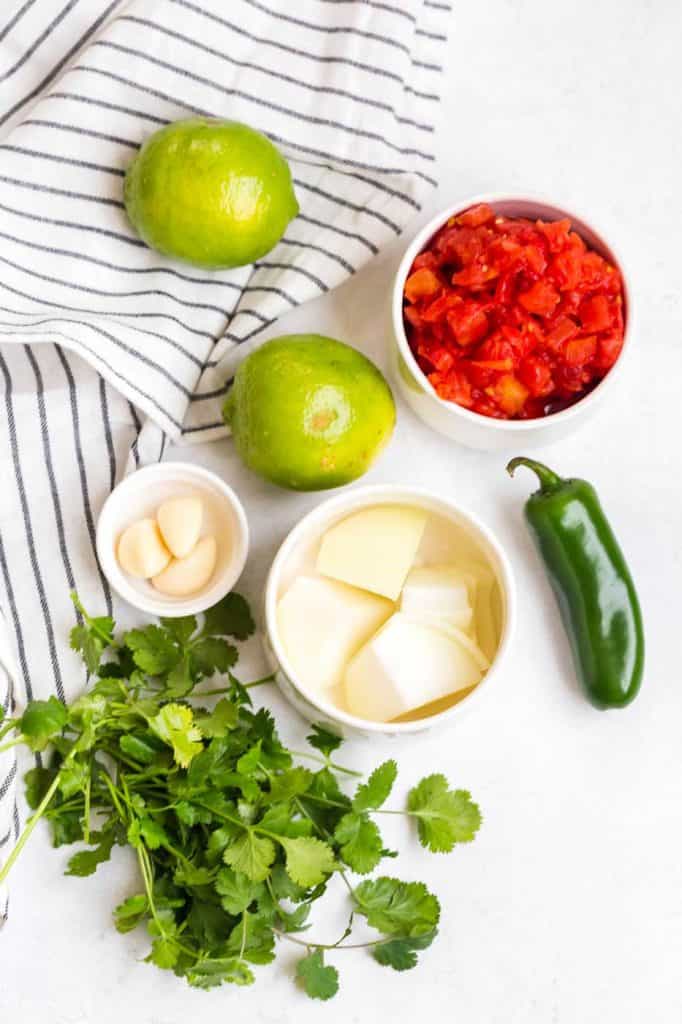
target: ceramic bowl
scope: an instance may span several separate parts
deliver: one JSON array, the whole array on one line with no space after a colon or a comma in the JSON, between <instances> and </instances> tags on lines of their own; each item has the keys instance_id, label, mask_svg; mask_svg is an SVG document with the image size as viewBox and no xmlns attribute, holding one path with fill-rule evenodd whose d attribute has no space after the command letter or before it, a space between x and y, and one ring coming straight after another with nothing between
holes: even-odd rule
<instances>
[{"instance_id":1,"label":"ceramic bowl","mask_svg":"<svg viewBox=\"0 0 682 1024\"><path fill-rule=\"evenodd\" d=\"M492 451L517 450L549 444L570 434L590 419L617 385L630 347L633 330L632 290L623 263L591 220L573 211L544 199L520 195L488 194L471 197L443 210L421 229L406 250L396 274L391 301L392 342L390 358L392 375L406 402L424 422L438 432L468 447ZM624 344L616 364L592 391L569 408L538 419L510 421L487 417L440 398L420 368L409 346L403 319L403 294L405 282L415 257L424 249L435 234L450 218L479 203L487 203L500 215L548 220L570 219L573 227L589 245L617 267L622 276L624 295Z\"/></svg>"},{"instance_id":2,"label":"ceramic bowl","mask_svg":"<svg viewBox=\"0 0 682 1024\"><path fill-rule=\"evenodd\" d=\"M509 654L514 625L516 606L515 587L509 560L493 534L476 516L433 492L395 485L363 486L341 494L322 503L298 523L281 545L270 570L264 593L264 642L267 657L281 691L300 713L311 722L321 724L340 735L372 736L378 734L397 736L450 725L465 712L477 706L491 690L502 673ZM309 570L314 563L320 540L327 529L354 511L381 504L406 505L426 510L451 528L453 536L473 545L477 555L492 571L497 585L499 598L499 624L497 649L490 668L476 688L457 702L436 714L410 721L382 723L358 718L305 687L296 677L278 633L277 606L279 598L297 572ZM447 561L434 550L434 558L423 552L425 562Z\"/></svg>"},{"instance_id":3,"label":"ceramic bowl","mask_svg":"<svg viewBox=\"0 0 682 1024\"><path fill-rule=\"evenodd\" d=\"M235 492L216 474L193 464L172 461L142 468L126 477L111 493L105 502L99 517L97 529L97 553L101 567L113 589L126 601L143 612L156 616L175 617L200 613L215 604L234 587L244 568L249 546L249 533L245 512ZM135 521L147 517L154 517L159 505L170 498L197 495L202 499L204 508L202 536L214 535L218 544L216 567L209 582L198 592L182 598L169 597L156 590L149 581L134 578L122 570L115 555L121 533Z\"/></svg>"}]
</instances>

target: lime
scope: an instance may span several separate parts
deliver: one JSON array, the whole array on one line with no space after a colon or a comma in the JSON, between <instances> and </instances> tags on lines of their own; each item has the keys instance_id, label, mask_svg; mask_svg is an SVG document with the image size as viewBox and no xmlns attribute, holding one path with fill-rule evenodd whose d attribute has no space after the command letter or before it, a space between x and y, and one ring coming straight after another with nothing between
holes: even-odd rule
<instances>
[{"instance_id":1,"label":"lime","mask_svg":"<svg viewBox=\"0 0 682 1024\"><path fill-rule=\"evenodd\" d=\"M153 134L145 143L127 171L124 188L125 207L133 226L148 245L166 255L209 269L237 267L256 261L274 247L299 209L293 189L289 166L278 150L263 134L241 123L203 118L196 118L173 123Z\"/></svg>"},{"instance_id":2,"label":"lime","mask_svg":"<svg viewBox=\"0 0 682 1024\"><path fill-rule=\"evenodd\" d=\"M270 340L247 357L237 370L233 386L224 405L223 416L231 428L237 450L244 463L255 472L281 486L302 491L327 489L349 483L364 474L389 440L395 424L395 406L389 386L378 368L357 350L337 340L319 335L289 335Z\"/></svg>"}]
</instances>

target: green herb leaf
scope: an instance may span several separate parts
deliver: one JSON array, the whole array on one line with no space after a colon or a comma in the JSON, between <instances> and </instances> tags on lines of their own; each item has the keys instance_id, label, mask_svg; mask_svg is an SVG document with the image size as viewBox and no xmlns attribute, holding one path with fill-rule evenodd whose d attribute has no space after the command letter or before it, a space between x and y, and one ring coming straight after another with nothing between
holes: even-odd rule
<instances>
[{"instance_id":1,"label":"green herb leaf","mask_svg":"<svg viewBox=\"0 0 682 1024\"><path fill-rule=\"evenodd\" d=\"M125 636L125 644L133 653L134 662L142 671L154 676L167 673L180 661L180 651L167 631L155 625L150 625L142 629L135 629L128 632Z\"/></svg>"},{"instance_id":2,"label":"green herb leaf","mask_svg":"<svg viewBox=\"0 0 682 1024\"><path fill-rule=\"evenodd\" d=\"M68 710L56 697L52 696L47 700L34 700L29 703L19 721L19 728L29 747L34 751L41 751L56 737L61 734L68 720Z\"/></svg>"},{"instance_id":3,"label":"green herb leaf","mask_svg":"<svg viewBox=\"0 0 682 1024\"><path fill-rule=\"evenodd\" d=\"M271 778L269 793L265 794L265 800L270 803L277 803L287 801L306 792L311 786L313 779L313 773L301 766L297 766Z\"/></svg>"},{"instance_id":4,"label":"green herb leaf","mask_svg":"<svg viewBox=\"0 0 682 1024\"><path fill-rule=\"evenodd\" d=\"M322 1000L327 1000L333 997L337 992L339 987L338 972L336 968L330 965L325 965L322 950L316 950L298 962L296 970L298 979L300 980L307 995L311 998Z\"/></svg>"},{"instance_id":5,"label":"green herb leaf","mask_svg":"<svg viewBox=\"0 0 682 1024\"><path fill-rule=\"evenodd\" d=\"M325 880L326 876L332 872L336 866L333 850L324 841L311 837L290 838L277 837L284 849L286 856L286 870L292 880L297 884L306 888L317 885Z\"/></svg>"},{"instance_id":6,"label":"green herb leaf","mask_svg":"<svg viewBox=\"0 0 682 1024\"><path fill-rule=\"evenodd\" d=\"M201 730L194 724L192 708L175 703L171 703L163 706L156 716L150 719L150 726L158 736L172 748L175 760L181 767L187 768L192 759L204 749L201 740Z\"/></svg>"},{"instance_id":7,"label":"green herb leaf","mask_svg":"<svg viewBox=\"0 0 682 1024\"><path fill-rule=\"evenodd\" d=\"M462 790L450 791L446 777L441 774L433 774L421 780L419 784L410 791L408 799L408 812L418 819L418 831L421 844L433 852L450 852L456 843L469 842L473 839L481 823L481 815L478 806L472 801L469 792Z\"/></svg>"},{"instance_id":8,"label":"green herb leaf","mask_svg":"<svg viewBox=\"0 0 682 1024\"><path fill-rule=\"evenodd\" d=\"M210 738L222 736L237 726L239 719L239 711L237 706L223 697L216 705L212 712L208 714L195 714L195 721L203 736Z\"/></svg>"},{"instance_id":9,"label":"green herb leaf","mask_svg":"<svg viewBox=\"0 0 682 1024\"><path fill-rule=\"evenodd\" d=\"M196 988L205 989L213 988L225 983L230 983L242 986L252 984L255 979L252 971L244 961L237 957L211 958L200 959L192 966L186 970L185 976L189 984Z\"/></svg>"},{"instance_id":10,"label":"green herb leaf","mask_svg":"<svg viewBox=\"0 0 682 1024\"><path fill-rule=\"evenodd\" d=\"M138 894L128 898L116 907L114 911L114 923L117 930L122 933L126 933L131 931L139 925L148 911L148 902L145 894Z\"/></svg>"},{"instance_id":11,"label":"green herb leaf","mask_svg":"<svg viewBox=\"0 0 682 1024\"><path fill-rule=\"evenodd\" d=\"M174 618L161 617L160 621L163 627L180 645L185 646L189 641L197 629L197 618L193 615Z\"/></svg>"},{"instance_id":12,"label":"green herb leaf","mask_svg":"<svg viewBox=\"0 0 682 1024\"><path fill-rule=\"evenodd\" d=\"M310 745L321 752L326 758L330 757L332 753L340 747L343 741L340 737L318 724L314 724L312 733L307 736L307 740Z\"/></svg>"},{"instance_id":13,"label":"green herb leaf","mask_svg":"<svg viewBox=\"0 0 682 1024\"><path fill-rule=\"evenodd\" d=\"M373 771L367 782L359 785L353 800L353 809L358 812L378 809L383 805L390 794L397 775L397 763L393 760L387 760Z\"/></svg>"},{"instance_id":14,"label":"green herb leaf","mask_svg":"<svg viewBox=\"0 0 682 1024\"><path fill-rule=\"evenodd\" d=\"M341 847L341 854L344 862L359 874L367 874L373 870L382 858L383 844L379 830L375 823L363 815L348 813L341 818L334 832L334 839Z\"/></svg>"},{"instance_id":15,"label":"green herb leaf","mask_svg":"<svg viewBox=\"0 0 682 1024\"><path fill-rule=\"evenodd\" d=\"M215 637L208 637L199 641L192 649L192 660L197 671L204 677L209 677L217 673L227 673L236 663L238 659L238 652L236 647L223 639Z\"/></svg>"},{"instance_id":16,"label":"green herb leaf","mask_svg":"<svg viewBox=\"0 0 682 1024\"><path fill-rule=\"evenodd\" d=\"M177 963L180 953L180 949L176 941L171 938L159 938L153 942L151 952L146 959L147 962L151 962L161 969L173 969Z\"/></svg>"},{"instance_id":17,"label":"green herb leaf","mask_svg":"<svg viewBox=\"0 0 682 1024\"><path fill-rule=\"evenodd\" d=\"M438 923L440 912L438 900L421 882L404 882L394 878L383 876L361 883L354 891L358 913L364 915L370 925L387 935L403 937L416 937L432 932Z\"/></svg>"},{"instance_id":18,"label":"green herb leaf","mask_svg":"<svg viewBox=\"0 0 682 1024\"><path fill-rule=\"evenodd\" d=\"M202 633L206 636L231 636L241 641L245 640L255 632L255 625L248 604L242 596L233 591L206 612L205 621Z\"/></svg>"},{"instance_id":19,"label":"green herb leaf","mask_svg":"<svg viewBox=\"0 0 682 1024\"><path fill-rule=\"evenodd\" d=\"M169 838L163 827L149 817L143 817L145 818L135 819L130 825L127 832L127 838L130 845L136 848L140 847L143 843L152 851L169 844Z\"/></svg>"},{"instance_id":20,"label":"green herb leaf","mask_svg":"<svg viewBox=\"0 0 682 1024\"><path fill-rule=\"evenodd\" d=\"M413 968L418 964L417 951L427 948L433 941L437 934L436 929L417 937L394 939L378 944L373 951L373 955L376 961L385 966L389 966L398 971L405 971Z\"/></svg>"},{"instance_id":21,"label":"green herb leaf","mask_svg":"<svg viewBox=\"0 0 682 1024\"><path fill-rule=\"evenodd\" d=\"M263 891L263 885L253 881L241 872L225 867L218 872L215 881L215 889L221 897L222 906L230 914L236 916L244 912Z\"/></svg>"},{"instance_id":22,"label":"green herb leaf","mask_svg":"<svg viewBox=\"0 0 682 1024\"><path fill-rule=\"evenodd\" d=\"M269 875L269 869L275 858L276 850L274 844L269 838L260 836L248 829L230 843L223 853L223 861L237 871L241 872L254 882L262 881Z\"/></svg>"},{"instance_id":23,"label":"green herb leaf","mask_svg":"<svg viewBox=\"0 0 682 1024\"><path fill-rule=\"evenodd\" d=\"M100 834L100 841L93 849L81 851L72 856L68 862L65 875L82 877L94 874L99 864L109 860L115 839L113 832L108 831Z\"/></svg>"}]
</instances>

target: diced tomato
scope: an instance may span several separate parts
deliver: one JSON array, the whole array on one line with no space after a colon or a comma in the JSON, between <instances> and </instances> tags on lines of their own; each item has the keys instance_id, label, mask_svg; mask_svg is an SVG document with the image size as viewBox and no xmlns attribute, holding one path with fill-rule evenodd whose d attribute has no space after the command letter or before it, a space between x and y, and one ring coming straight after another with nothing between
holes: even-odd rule
<instances>
[{"instance_id":1,"label":"diced tomato","mask_svg":"<svg viewBox=\"0 0 682 1024\"><path fill-rule=\"evenodd\" d=\"M574 337L579 331L579 326L573 320L568 317L561 317L554 328L547 334L545 339L548 348L554 351L559 351L563 343Z\"/></svg>"},{"instance_id":2,"label":"diced tomato","mask_svg":"<svg viewBox=\"0 0 682 1024\"><path fill-rule=\"evenodd\" d=\"M553 222L549 222L537 221L537 227L541 234L546 238L551 252L559 252L566 248L572 223L566 218L561 220Z\"/></svg>"},{"instance_id":3,"label":"diced tomato","mask_svg":"<svg viewBox=\"0 0 682 1024\"><path fill-rule=\"evenodd\" d=\"M484 203L449 219L414 261L405 286L404 326L417 361L439 396L489 417L528 419L549 415L578 401L612 367L622 349L624 330L624 299L620 273L600 254L588 247L566 219L549 223L499 215Z\"/></svg>"},{"instance_id":4,"label":"diced tomato","mask_svg":"<svg viewBox=\"0 0 682 1024\"><path fill-rule=\"evenodd\" d=\"M488 330L488 320L485 313L477 303L471 302L465 302L460 306L453 309L447 314L446 320L458 344L464 346L472 345L483 338Z\"/></svg>"},{"instance_id":5,"label":"diced tomato","mask_svg":"<svg viewBox=\"0 0 682 1024\"><path fill-rule=\"evenodd\" d=\"M532 397L541 397L551 394L554 386L551 369L547 362L535 355L527 356L521 363L518 372L519 378L526 387Z\"/></svg>"},{"instance_id":6,"label":"diced tomato","mask_svg":"<svg viewBox=\"0 0 682 1024\"><path fill-rule=\"evenodd\" d=\"M598 332L609 329L612 323L612 316L610 304L606 296L602 294L598 294L585 299L581 305L579 312L581 323L584 330L588 332Z\"/></svg>"},{"instance_id":7,"label":"diced tomato","mask_svg":"<svg viewBox=\"0 0 682 1024\"><path fill-rule=\"evenodd\" d=\"M593 359L597 350L597 340L595 336L589 336L587 337L577 337L566 343L563 349L563 361L570 366L582 366Z\"/></svg>"},{"instance_id":8,"label":"diced tomato","mask_svg":"<svg viewBox=\"0 0 682 1024\"><path fill-rule=\"evenodd\" d=\"M415 258L412 265L411 272L424 268L430 269L434 270L438 268L439 264L433 252L429 250L421 253Z\"/></svg>"},{"instance_id":9,"label":"diced tomato","mask_svg":"<svg viewBox=\"0 0 682 1024\"><path fill-rule=\"evenodd\" d=\"M431 269L426 268L422 268L417 270L408 277L405 285L404 292L405 296L411 304L422 298L433 296L441 290L441 283L438 277Z\"/></svg>"},{"instance_id":10,"label":"diced tomato","mask_svg":"<svg viewBox=\"0 0 682 1024\"><path fill-rule=\"evenodd\" d=\"M495 278L499 276L499 269L492 267L485 263L472 262L456 273L452 277L452 283L461 287L468 287L476 290L482 287Z\"/></svg>"},{"instance_id":11,"label":"diced tomato","mask_svg":"<svg viewBox=\"0 0 682 1024\"><path fill-rule=\"evenodd\" d=\"M595 364L599 370L608 371L615 363L621 351L623 344L623 339L622 334L614 331L600 338L598 343Z\"/></svg>"},{"instance_id":12,"label":"diced tomato","mask_svg":"<svg viewBox=\"0 0 682 1024\"><path fill-rule=\"evenodd\" d=\"M553 286L547 281L539 280L529 289L518 296L519 303L528 311L546 317L552 314L559 300L560 296Z\"/></svg>"},{"instance_id":13,"label":"diced tomato","mask_svg":"<svg viewBox=\"0 0 682 1024\"><path fill-rule=\"evenodd\" d=\"M550 270L551 275L557 286L562 291L570 291L577 287L581 278L581 263L582 257L576 249L569 249L556 254L551 261Z\"/></svg>"},{"instance_id":14,"label":"diced tomato","mask_svg":"<svg viewBox=\"0 0 682 1024\"><path fill-rule=\"evenodd\" d=\"M474 228L488 223L494 219L494 213L488 204L480 204L473 207L456 217L456 222L461 225Z\"/></svg>"},{"instance_id":15,"label":"diced tomato","mask_svg":"<svg viewBox=\"0 0 682 1024\"><path fill-rule=\"evenodd\" d=\"M512 374L503 374L494 385L486 389L486 393L499 405L500 409L510 417L515 416L522 408L529 394L528 390L519 379Z\"/></svg>"}]
</instances>

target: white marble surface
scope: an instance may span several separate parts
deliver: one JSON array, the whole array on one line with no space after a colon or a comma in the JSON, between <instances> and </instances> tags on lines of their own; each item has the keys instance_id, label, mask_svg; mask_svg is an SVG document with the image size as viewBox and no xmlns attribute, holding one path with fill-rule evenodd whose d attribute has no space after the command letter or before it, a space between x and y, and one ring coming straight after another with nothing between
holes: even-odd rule
<instances>
[{"instance_id":1,"label":"white marble surface","mask_svg":"<svg viewBox=\"0 0 682 1024\"><path fill-rule=\"evenodd\" d=\"M38 835L13 876L14 914L0 941L0 1019L18 1024L47 1021L51 1024L184 1024L188 1021L358 1022L448 1018L468 1024L678 1024L682 1010L682 763L679 647L682 486L679 415L682 380L682 321L679 290L681 143L679 124L681 8L670 0L579 0L567 5L527 0L458 3L453 21L440 146L442 189L422 218L461 196L488 189L539 191L595 215L630 259L639 307L639 331L623 386L593 425L543 454L558 470L594 480L630 559L640 589L648 635L647 672L641 695L628 711L599 714L584 701L573 680L566 641L520 516L530 477L508 481L502 457L467 452L431 434L403 408L392 447L367 479L432 486L472 507L497 531L516 568L521 599L519 628L510 669L478 711L462 719L449 734L350 746L345 756L364 767L389 754L399 757L403 788L427 770L442 770L479 800L486 819L477 841L447 857L428 856L402 830L393 834L405 852L392 867L405 877L424 878L441 895L442 933L417 971L398 976L358 952L338 955L343 990L333 1003L310 1003L291 983L292 955L286 950L251 990L191 991L176 979L140 963L145 939L114 933L109 909L130 890L133 867L123 858L88 881L61 877L65 854L49 851L44 833ZM312 329L345 338L382 362L385 345L384 302L403 242L336 293L286 318L279 329ZM254 547L242 587L257 599L271 557L288 528L320 498L279 492L242 471L227 443L172 454L195 459L224 473L243 496L253 527ZM275 694L267 695L290 738L303 736L303 726ZM324 917L314 930L332 937L336 922Z\"/></svg>"}]
</instances>

